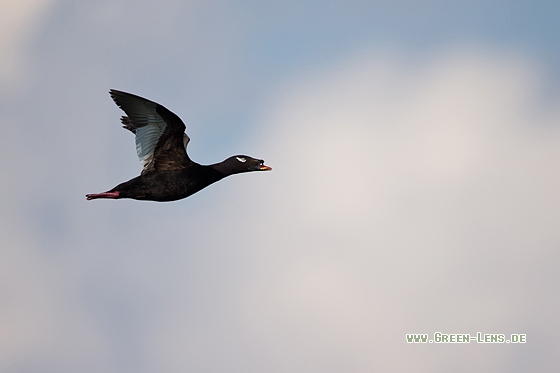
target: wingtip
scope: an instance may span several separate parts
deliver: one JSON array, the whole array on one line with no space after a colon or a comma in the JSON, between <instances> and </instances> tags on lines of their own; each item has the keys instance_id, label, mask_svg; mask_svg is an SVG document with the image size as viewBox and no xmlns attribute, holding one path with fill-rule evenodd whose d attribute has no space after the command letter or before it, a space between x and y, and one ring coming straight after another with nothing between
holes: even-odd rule
<instances>
[{"instance_id":1,"label":"wingtip","mask_svg":"<svg viewBox=\"0 0 560 373\"><path fill-rule=\"evenodd\" d=\"M127 95L128 93L115 89L111 89L110 88L109 93L112 97L115 97L119 95Z\"/></svg>"},{"instance_id":2,"label":"wingtip","mask_svg":"<svg viewBox=\"0 0 560 373\"><path fill-rule=\"evenodd\" d=\"M124 92L114 89L110 89L109 92L110 95L113 100L117 105L117 106L121 107L121 105L119 102L120 99L122 99Z\"/></svg>"}]
</instances>

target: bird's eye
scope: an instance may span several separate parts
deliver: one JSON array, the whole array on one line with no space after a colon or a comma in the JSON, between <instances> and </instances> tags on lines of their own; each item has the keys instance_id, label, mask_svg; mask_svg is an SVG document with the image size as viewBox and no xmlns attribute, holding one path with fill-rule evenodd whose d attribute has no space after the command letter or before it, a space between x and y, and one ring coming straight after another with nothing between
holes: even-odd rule
<instances>
[{"instance_id":1,"label":"bird's eye","mask_svg":"<svg viewBox=\"0 0 560 373\"><path fill-rule=\"evenodd\" d=\"M243 157L236 157L237 160L241 162L246 162L246 159Z\"/></svg>"}]
</instances>

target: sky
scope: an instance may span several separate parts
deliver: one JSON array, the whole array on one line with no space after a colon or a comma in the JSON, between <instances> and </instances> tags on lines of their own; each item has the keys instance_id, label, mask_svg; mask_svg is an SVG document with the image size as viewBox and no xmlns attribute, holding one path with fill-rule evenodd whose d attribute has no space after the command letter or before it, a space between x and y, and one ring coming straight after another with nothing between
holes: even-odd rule
<instances>
[{"instance_id":1,"label":"sky","mask_svg":"<svg viewBox=\"0 0 560 373\"><path fill-rule=\"evenodd\" d=\"M560 73L560 3L554 1L332 0L328 1L44 0L9 0L0 3L0 157L4 159L0 187L0 371L9 373L144 372L550 372L560 370L559 318L560 212ZM274 171L231 176L182 201L166 203L125 200L85 200L85 194L105 191L141 172L131 133L120 128L120 111L107 93L112 87L157 101L181 117L188 127L190 158L202 164L216 163L236 153L264 159ZM527 343L406 343L406 333L436 334L526 334Z\"/></svg>"}]
</instances>

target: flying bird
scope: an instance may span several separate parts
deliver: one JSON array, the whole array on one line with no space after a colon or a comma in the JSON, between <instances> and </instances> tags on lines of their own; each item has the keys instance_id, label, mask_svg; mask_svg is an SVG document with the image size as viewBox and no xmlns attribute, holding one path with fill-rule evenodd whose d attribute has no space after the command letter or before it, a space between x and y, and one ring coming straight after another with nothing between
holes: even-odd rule
<instances>
[{"instance_id":1,"label":"flying bird","mask_svg":"<svg viewBox=\"0 0 560 373\"><path fill-rule=\"evenodd\" d=\"M254 171L269 171L273 169L265 164L263 160L243 155L232 156L222 162L210 165L201 165L191 160L185 150L190 139L185 132L186 126L178 116L159 104L136 95L116 90L110 90L110 94L115 103L127 114L120 118L124 128L135 134L137 155L143 167L141 175L121 184L106 192L86 195L87 200L102 198L115 199L127 198L139 200L164 201L173 201L183 199L228 176L235 174Z\"/></svg>"}]
</instances>

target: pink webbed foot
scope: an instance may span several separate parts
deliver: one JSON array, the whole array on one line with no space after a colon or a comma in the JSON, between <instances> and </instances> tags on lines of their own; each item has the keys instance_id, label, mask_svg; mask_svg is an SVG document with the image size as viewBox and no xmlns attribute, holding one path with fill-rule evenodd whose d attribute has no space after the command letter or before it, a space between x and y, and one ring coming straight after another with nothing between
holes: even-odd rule
<instances>
[{"instance_id":1,"label":"pink webbed foot","mask_svg":"<svg viewBox=\"0 0 560 373\"><path fill-rule=\"evenodd\" d=\"M119 192L117 191L113 191L115 192L106 192L95 194L88 194L86 195L86 199L89 200L101 198L115 199L119 198Z\"/></svg>"}]
</instances>

